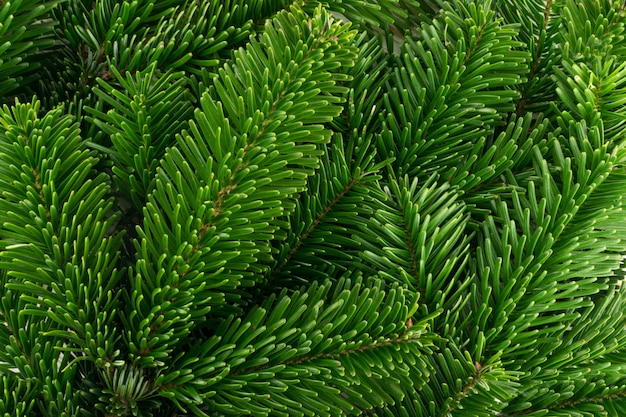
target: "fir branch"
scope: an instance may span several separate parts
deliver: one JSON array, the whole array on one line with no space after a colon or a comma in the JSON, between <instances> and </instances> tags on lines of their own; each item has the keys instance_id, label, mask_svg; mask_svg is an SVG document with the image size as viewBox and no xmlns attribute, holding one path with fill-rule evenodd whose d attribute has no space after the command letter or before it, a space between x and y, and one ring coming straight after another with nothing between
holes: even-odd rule
<instances>
[{"instance_id":1,"label":"fir branch","mask_svg":"<svg viewBox=\"0 0 626 417\"><path fill-rule=\"evenodd\" d=\"M601 405L597 407L598 411L604 411L602 404L609 400L626 399L626 389L623 389L617 392L596 397L589 397L553 404L541 409L536 409L532 408L511 413L503 414L503 417L507 417L535 413L538 411L551 410L563 410L568 411L568 409L578 411L583 406L588 404Z\"/></svg>"},{"instance_id":2,"label":"fir branch","mask_svg":"<svg viewBox=\"0 0 626 417\"><path fill-rule=\"evenodd\" d=\"M232 347L225 351L219 351L198 365L188 361L186 353L178 362L183 366L191 367L189 371L177 370L169 376L163 376L159 385L167 392L173 392L188 378L179 376L192 374L206 382L205 387L183 401L190 406L196 401L190 401L199 395L206 398L204 402L210 411L226 410L224 401L228 398L232 387L242 384L239 392L245 392L254 402L237 404L238 410L256 409L259 414L267 415L269 411L265 396L258 392L255 382L290 374L300 381L291 387L279 385L271 395L296 400L299 391L312 382L311 368L328 375L329 381L317 385L320 397L334 396L338 401L321 415L331 415L328 411L340 412L341 407L353 408L348 399L367 407L367 401L351 392L363 392L372 383L361 377L356 386L342 379L344 365L353 374L359 366L354 358L384 349L401 356L405 343L408 348L429 351L432 337L426 331L426 321L415 322L410 329L406 329L407 318L412 314L414 298L407 298L402 288L395 286L385 293L380 281L364 281L359 278L340 280L332 286L327 282L319 286L313 285L305 292L296 292L289 298L284 290L278 297L269 297L262 307L250 311L244 320L230 318L220 325L224 339L219 341ZM218 339L214 337L204 343L193 346L189 354L214 348ZM301 414L297 409L317 409L319 399L299 404L293 412ZM232 355L243 359L238 365L224 367L226 358ZM312 342L304 349L299 349L292 343L304 337ZM384 329L380 326L381 320L393 320L397 325ZM302 327L296 332L288 330L293 323L301 323ZM344 329L351 332L350 341L342 339ZM357 333L352 334L352 323L360 323ZM346 400L336 396L342 391L347 394ZM316 306L313 310L302 307L306 305ZM375 367L385 368L385 361Z\"/></svg>"},{"instance_id":3,"label":"fir branch","mask_svg":"<svg viewBox=\"0 0 626 417\"><path fill-rule=\"evenodd\" d=\"M414 42L408 38L403 50L402 65L395 73L395 88L384 98L389 115L384 121L387 130L377 142L379 155L383 157L396 157L394 164L401 174L418 175L425 179L435 171L449 169L460 164L464 156L472 155L472 145L481 139L483 129L491 129L498 120L497 113L512 110L512 101L518 94L509 88L519 84L525 68L521 64L526 61L526 53L514 49L522 45L512 39L517 32L510 26L501 26L493 22L493 12L482 7L468 7L462 6L460 12L447 7L432 25L423 25L421 32L425 40ZM468 45L462 34L470 34L466 37L470 40Z\"/></svg>"},{"instance_id":4,"label":"fir branch","mask_svg":"<svg viewBox=\"0 0 626 417\"><path fill-rule=\"evenodd\" d=\"M1 372L25 381L36 379L34 390L47 401L46 409L51 413L67 416L80 413L80 393L58 377L61 373L73 377L78 373L77 361L87 360L94 366L110 365L120 353L114 351L115 334L112 309L116 307L117 297L112 293L117 281L116 268L120 236L105 237L105 233L115 219L109 215L112 204L104 198L108 190L104 176L89 177L95 161L80 139L77 125L58 109L38 118L39 102L28 104L16 104L11 110L6 105L0 112L0 158L3 163L0 185L0 212L4 221L0 229L0 268L6 272L2 290L2 314L9 337L1 354Z\"/></svg>"},{"instance_id":5,"label":"fir branch","mask_svg":"<svg viewBox=\"0 0 626 417\"><path fill-rule=\"evenodd\" d=\"M518 116L521 115L531 94L530 86L532 86L538 74L541 62L546 59L544 52L547 33L550 23L550 19L552 12L552 7L554 3L554 0L545 0L543 15L543 25L540 27L536 46L532 52L533 59L530 65L530 71L519 100L516 105L514 113Z\"/></svg>"},{"instance_id":6,"label":"fir branch","mask_svg":"<svg viewBox=\"0 0 626 417\"><path fill-rule=\"evenodd\" d=\"M94 94L112 107L106 113L93 107L86 110L94 116L86 119L111 137L112 147L106 147L99 144L91 144L94 148L108 155L114 163L112 168L114 180L118 189L134 207L137 212L145 205L147 196L154 188L154 179L159 161L165 153L166 148L175 144L175 136L187 127L187 122L192 116L192 98L187 89L185 80L182 72L160 74L156 73L156 65L152 64L146 70L133 73L127 72L125 78L113 65L110 69L112 76L120 85L121 91L102 80L98 80L99 88L94 88ZM129 215L134 218L136 212Z\"/></svg>"},{"instance_id":7,"label":"fir branch","mask_svg":"<svg viewBox=\"0 0 626 417\"><path fill-rule=\"evenodd\" d=\"M275 280L280 276L283 269L298 251L302 245L310 236L314 232L318 226L333 208L336 205L340 202L342 198L348 194L353 187L359 184L364 185L360 182L365 173L363 173L359 179L353 178L345 185L343 189L336 194L332 201L328 202L323 208L321 212L318 213L304 233L297 237L295 244L290 248L285 257L281 259L281 263L272 269L271 274L264 285L268 288L272 286Z\"/></svg>"},{"instance_id":8,"label":"fir branch","mask_svg":"<svg viewBox=\"0 0 626 417\"><path fill-rule=\"evenodd\" d=\"M459 408L464 408L461 401L468 397L471 392L475 390L477 385L481 383L481 377L484 372L488 372L488 369L483 368L478 362L475 362L475 373L468 376L462 386L460 391L456 393L454 397L447 402L447 408L442 409L438 417L445 417L451 415L453 411Z\"/></svg>"},{"instance_id":9,"label":"fir branch","mask_svg":"<svg viewBox=\"0 0 626 417\"><path fill-rule=\"evenodd\" d=\"M451 313L464 308L464 304L462 294L471 282L470 278L462 275L463 266L467 261L469 237L465 230L468 218L463 212L464 206L456 200L455 195L447 183L439 184L433 176L425 183L419 186L417 181L407 177L398 179L386 189L387 200L384 207L377 208L374 215L355 235L355 240L361 244L362 248L359 255L364 271L377 274L388 282L400 282L420 294L421 306L418 316L425 316L435 312L442 308ZM434 323L434 329L440 324L437 317Z\"/></svg>"},{"instance_id":10,"label":"fir branch","mask_svg":"<svg viewBox=\"0 0 626 417\"><path fill-rule=\"evenodd\" d=\"M158 334L169 334L160 344L163 356L195 326L195 320L204 321L208 312L227 315L231 309L219 313L226 300L241 302L243 291L237 288L252 286L259 268L254 266L259 256L267 256L270 250L267 242L278 229L275 219L291 210L291 197L304 189L305 180L317 163L319 152L314 144L326 142L327 133L319 123L332 120L338 113L339 98L330 95L344 90L335 86L335 79L344 79L336 71L342 64L350 65L352 55L349 47L342 50L352 36L343 25L332 24L330 16L319 10L311 29L300 20L298 27L294 14L284 13L268 24L262 38L265 42L252 41L247 48L236 53L234 66L226 65L213 82L212 96L206 93L201 100L202 111L196 111L196 122L189 122L193 137L184 132L178 139L178 146L167 151L157 174L155 191L149 196L144 224L139 231L137 277L132 302L136 310L129 313L137 329L144 328L145 342L138 338L134 343L137 359L151 363L150 353L139 346L158 338L150 324L163 321L168 324L158 328ZM158 296L160 300L176 304L185 315L160 309L161 301L146 303L148 294L160 288L162 276L171 290ZM177 230L181 216L189 221L190 229L183 234ZM149 245L160 243L157 259ZM313 65L318 69L318 75L309 79ZM264 94L251 98L254 87ZM161 272L157 265L167 262L167 270ZM306 90L297 93L290 90L304 85ZM235 73L247 74L237 81ZM259 63L270 63L264 70ZM179 293L178 285L185 289Z\"/></svg>"},{"instance_id":11,"label":"fir branch","mask_svg":"<svg viewBox=\"0 0 626 417\"><path fill-rule=\"evenodd\" d=\"M341 367L341 358L347 356L361 352L364 352L382 348L396 346L404 344L414 344L418 338L414 337L412 332L409 330L400 334L394 338L375 341L371 344L332 353L321 353L311 356L304 356L283 362L281 365L287 366L292 365L297 365L305 363L312 363L321 359L336 359ZM250 368L244 368L228 375L234 377L242 374L246 374L271 368L271 365L263 365Z\"/></svg>"},{"instance_id":12,"label":"fir branch","mask_svg":"<svg viewBox=\"0 0 626 417\"><path fill-rule=\"evenodd\" d=\"M52 18L52 12L64 0L42 1L32 1L6 2L0 3L0 48L2 57L0 61L0 90L3 94L0 98L0 105L13 101L13 97L24 94L28 91L25 87L30 86L40 78L40 70L56 50L53 33L56 22Z\"/></svg>"}]
</instances>

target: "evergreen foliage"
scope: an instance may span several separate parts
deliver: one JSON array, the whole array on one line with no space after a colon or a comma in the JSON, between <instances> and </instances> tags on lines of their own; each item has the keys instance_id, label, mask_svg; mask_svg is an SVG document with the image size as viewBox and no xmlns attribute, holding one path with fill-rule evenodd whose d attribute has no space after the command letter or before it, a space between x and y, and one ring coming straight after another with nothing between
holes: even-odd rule
<instances>
[{"instance_id":1,"label":"evergreen foliage","mask_svg":"<svg viewBox=\"0 0 626 417\"><path fill-rule=\"evenodd\" d=\"M236 0L214 1L138 0L0 0L0 275L0 416L395 416L401 417L626 416L626 288L623 270L626 234L626 2L607 0Z\"/></svg>"}]
</instances>

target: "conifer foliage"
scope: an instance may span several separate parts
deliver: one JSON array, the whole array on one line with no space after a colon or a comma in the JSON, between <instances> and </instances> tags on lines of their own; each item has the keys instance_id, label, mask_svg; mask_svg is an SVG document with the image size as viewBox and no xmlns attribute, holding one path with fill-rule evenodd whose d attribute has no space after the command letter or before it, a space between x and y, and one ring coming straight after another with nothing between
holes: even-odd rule
<instances>
[{"instance_id":1,"label":"conifer foliage","mask_svg":"<svg viewBox=\"0 0 626 417\"><path fill-rule=\"evenodd\" d=\"M607 0L208 0L0 0L0 291L0 416L372 416L402 417L626 416L626 287L622 270L626 235L626 2Z\"/></svg>"}]
</instances>

